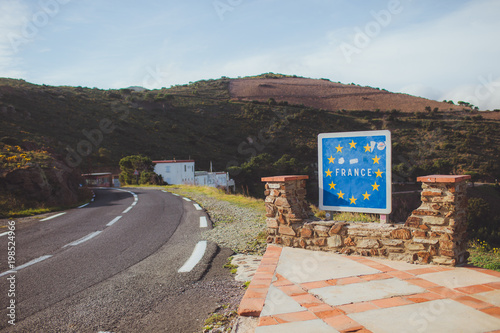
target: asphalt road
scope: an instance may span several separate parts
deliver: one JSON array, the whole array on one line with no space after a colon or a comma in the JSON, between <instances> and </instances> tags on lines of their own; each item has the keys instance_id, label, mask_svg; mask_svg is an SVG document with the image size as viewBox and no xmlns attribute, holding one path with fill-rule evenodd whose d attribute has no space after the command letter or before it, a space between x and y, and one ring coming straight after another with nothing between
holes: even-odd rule
<instances>
[{"instance_id":1,"label":"asphalt road","mask_svg":"<svg viewBox=\"0 0 500 333\"><path fill-rule=\"evenodd\" d=\"M199 329L207 315L217 307L217 292L208 290L193 292L197 281L204 276L217 253L221 262L230 254L227 250L220 253L215 245L209 243L201 259L191 271L179 273L179 269L188 261L200 239L200 217L207 218L205 213L197 209L194 203L168 193L156 190L132 189L128 192L114 189L98 189L94 202L83 208L68 210L65 214L49 220L39 220L16 224L15 257L17 267L29 264L15 273L8 273L7 259L0 260L0 291L0 330L8 332L194 332ZM0 256L7 258L8 234L0 237ZM8 314L13 312L6 308L15 300L15 325L10 325ZM211 268L219 272L209 274L224 274L220 265ZM15 296L9 295L9 290L14 290Z\"/></svg>"}]
</instances>

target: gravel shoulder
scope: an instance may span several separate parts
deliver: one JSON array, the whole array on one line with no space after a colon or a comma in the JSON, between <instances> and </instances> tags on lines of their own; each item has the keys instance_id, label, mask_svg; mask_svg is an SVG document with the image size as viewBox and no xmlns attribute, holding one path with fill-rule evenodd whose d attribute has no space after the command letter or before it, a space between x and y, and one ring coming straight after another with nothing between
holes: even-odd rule
<instances>
[{"instance_id":1,"label":"gravel shoulder","mask_svg":"<svg viewBox=\"0 0 500 333\"><path fill-rule=\"evenodd\" d=\"M223 248L229 248L237 253L254 254L263 255L266 247L266 228L265 215L260 211L251 207L245 207L226 201L220 200L210 196L192 191L186 191L181 189L169 188L168 190L174 193L188 197L202 206L207 211L214 228L203 232L203 237L208 240L216 243ZM261 206L264 207L264 202Z\"/></svg>"}]
</instances>

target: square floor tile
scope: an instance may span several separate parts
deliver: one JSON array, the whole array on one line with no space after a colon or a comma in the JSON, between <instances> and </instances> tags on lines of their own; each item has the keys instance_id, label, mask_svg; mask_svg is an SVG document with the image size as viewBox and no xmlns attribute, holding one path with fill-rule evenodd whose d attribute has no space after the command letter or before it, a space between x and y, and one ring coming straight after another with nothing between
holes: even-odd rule
<instances>
[{"instance_id":1,"label":"square floor tile","mask_svg":"<svg viewBox=\"0 0 500 333\"><path fill-rule=\"evenodd\" d=\"M280 274L287 279L295 283L301 283L341 278L354 276L380 273L379 270L364 265L342 256L323 252L292 248L284 248L282 252L276 273Z\"/></svg>"},{"instance_id":2,"label":"square floor tile","mask_svg":"<svg viewBox=\"0 0 500 333\"><path fill-rule=\"evenodd\" d=\"M447 299L421 303L385 309L381 309L347 315L373 332L396 333L424 332L429 333L455 332L482 333L498 329L500 326L500 319L494 317L454 301Z\"/></svg>"},{"instance_id":3,"label":"square floor tile","mask_svg":"<svg viewBox=\"0 0 500 333\"><path fill-rule=\"evenodd\" d=\"M455 269L448 271L424 274L418 276L420 278L436 283L436 284L450 288L457 288L469 286L473 285L484 284L492 282L496 282L500 281L500 278L495 277L490 275L481 273L477 271L465 268L455 268Z\"/></svg>"},{"instance_id":4,"label":"square floor tile","mask_svg":"<svg viewBox=\"0 0 500 333\"><path fill-rule=\"evenodd\" d=\"M303 307L291 297L287 295L282 291L274 286L270 286L261 314L261 316L268 316L278 314L288 313L295 312L306 311L307 309Z\"/></svg>"},{"instance_id":5,"label":"square floor tile","mask_svg":"<svg viewBox=\"0 0 500 333\"><path fill-rule=\"evenodd\" d=\"M500 307L500 290L493 290L495 291L490 291L477 294L474 294L473 297L490 304Z\"/></svg>"},{"instance_id":6,"label":"square floor tile","mask_svg":"<svg viewBox=\"0 0 500 333\"><path fill-rule=\"evenodd\" d=\"M310 290L309 292L321 298L326 303L333 306L376 300L398 296L409 295L426 292L426 290L420 287L395 278L391 279L377 280L346 285L340 285L315 289Z\"/></svg>"},{"instance_id":7,"label":"square floor tile","mask_svg":"<svg viewBox=\"0 0 500 333\"><path fill-rule=\"evenodd\" d=\"M340 333L336 330L330 326L320 319L315 320L302 321L269 326L258 327L255 329L255 333L303 333L307 332L322 333Z\"/></svg>"}]
</instances>

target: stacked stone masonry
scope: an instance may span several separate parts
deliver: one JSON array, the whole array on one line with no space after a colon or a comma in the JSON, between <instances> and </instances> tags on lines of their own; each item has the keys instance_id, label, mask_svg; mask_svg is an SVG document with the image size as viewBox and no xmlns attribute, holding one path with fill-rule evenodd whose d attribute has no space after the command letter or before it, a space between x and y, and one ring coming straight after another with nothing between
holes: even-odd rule
<instances>
[{"instance_id":1,"label":"stacked stone masonry","mask_svg":"<svg viewBox=\"0 0 500 333\"><path fill-rule=\"evenodd\" d=\"M421 206L413 212L404 224L389 224L336 221L316 221L309 218L310 211L305 198L306 176L280 176L261 179L266 183L266 216L268 235L267 242L285 246L302 248L321 251L331 251L346 254L354 254L385 257L392 260L402 260L414 263L448 265L453 266L465 264L468 258L466 232L466 181L470 176L427 176L418 178L422 183Z\"/></svg>"}]
</instances>

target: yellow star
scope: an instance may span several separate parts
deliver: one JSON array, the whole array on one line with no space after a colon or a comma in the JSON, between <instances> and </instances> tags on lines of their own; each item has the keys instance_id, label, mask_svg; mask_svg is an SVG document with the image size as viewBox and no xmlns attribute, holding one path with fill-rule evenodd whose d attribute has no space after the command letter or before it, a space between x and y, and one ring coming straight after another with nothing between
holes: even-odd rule
<instances>
[{"instance_id":1,"label":"yellow star","mask_svg":"<svg viewBox=\"0 0 500 333\"><path fill-rule=\"evenodd\" d=\"M337 151L338 152L342 153L343 146L342 148L340 145L340 144L336 147Z\"/></svg>"},{"instance_id":2,"label":"yellow star","mask_svg":"<svg viewBox=\"0 0 500 333\"><path fill-rule=\"evenodd\" d=\"M326 177L331 177L332 175L332 171L330 171L329 168L326 172Z\"/></svg>"},{"instance_id":3,"label":"yellow star","mask_svg":"<svg viewBox=\"0 0 500 333\"><path fill-rule=\"evenodd\" d=\"M344 199L344 197L345 193L342 193L341 189L338 194L337 192L337 194L339 199L341 198Z\"/></svg>"},{"instance_id":4,"label":"yellow star","mask_svg":"<svg viewBox=\"0 0 500 333\"><path fill-rule=\"evenodd\" d=\"M383 172L379 171L381 170L379 168L377 172L375 172L377 176L376 178L381 177L382 177Z\"/></svg>"},{"instance_id":5,"label":"yellow star","mask_svg":"<svg viewBox=\"0 0 500 333\"><path fill-rule=\"evenodd\" d=\"M371 147L368 143L366 144L368 145L364 146L365 152L371 152Z\"/></svg>"},{"instance_id":6,"label":"yellow star","mask_svg":"<svg viewBox=\"0 0 500 333\"><path fill-rule=\"evenodd\" d=\"M362 200L369 200L370 194L368 194L367 190L364 195L363 193L363 195L364 199Z\"/></svg>"},{"instance_id":7,"label":"yellow star","mask_svg":"<svg viewBox=\"0 0 500 333\"><path fill-rule=\"evenodd\" d=\"M335 158L334 159L332 155L329 159L328 157L329 163L332 163L333 165Z\"/></svg>"},{"instance_id":8,"label":"yellow star","mask_svg":"<svg viewBox=\"0 0 500 333\"><path fill-rule=\"evenodd\" d=\"M374 162L374 164L379 164L379 160L381 159L376 156L375 158L372 158Z\"/></svg>"},{"instance_id":9,"label":"yellow star","mask_svg":"<svg viewBox=\"0 0 500 333\"><path fill-rule=\"evenodd\" d=\"M353 195L352 198L348 199L350 200L350 204L356 204L356 199L357 201L356 197L355 199Z\"/></svg>"},{"instance_id":10,"label":"yellow star","mask_svg":"<svg viewBox=\"0 0 500 333\"><path fill-rule=\"evenodd\" d=\"M330 189L335 189L336 184L333 183L333 181L330 185L329 183Z\"/></svg>"},{"instance_id":11,"label":"yellow star","mask_svg":"<svg viewBox=\"0 0 500 333\"><path fill-rule=\"evenodd\" d=\"M373 191L377 190L377 192L380 185L377 185L376 181L374 185L370 185L373 187Z\"/></svg>"},{"instance_id":12,"label":"yellow star","mask_svg":"<svg viewBox=\"0 0 500 333\"><path fill-rule=\"evenodd\" d=\"M350 148L356 148L356 146L357 142L356 144L353 140L352 141L350 144L349 142Z\"/></svg>"}]
</instances>

